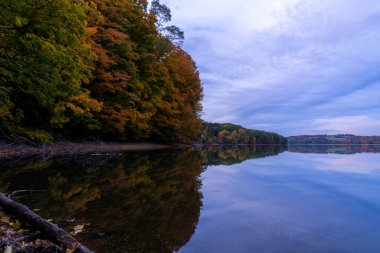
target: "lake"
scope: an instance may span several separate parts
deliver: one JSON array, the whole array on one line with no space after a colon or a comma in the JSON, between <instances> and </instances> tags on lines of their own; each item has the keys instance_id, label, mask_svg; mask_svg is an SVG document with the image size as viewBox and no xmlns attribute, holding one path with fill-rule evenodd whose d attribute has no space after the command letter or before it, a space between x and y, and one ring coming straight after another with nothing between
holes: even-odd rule
<instances>
[{"instance_id":1,"label":"lake","mask_svg":"<svg viewBox=\"0 0 380 253\"><path fill-rule=\"evenodd\" d=\"M76 225L84 225L84 230L76 235L79 241L97 252L170 252L193 253L211 252L222 253L240 253L257 252L262 253L331 252L376 253L380 251L380 146L331 146L321 145L317 146L292 146L288 148L277 146L228 146L178 150L167 150L143 152L132 152L116 155L69 156L2 160L0 167L0 189L3 193L18 190L43 190L29 195L18 194L14 199L27 205L45 218L52 220L68 231L73 232Z\"/></svg>"}]
</instances>

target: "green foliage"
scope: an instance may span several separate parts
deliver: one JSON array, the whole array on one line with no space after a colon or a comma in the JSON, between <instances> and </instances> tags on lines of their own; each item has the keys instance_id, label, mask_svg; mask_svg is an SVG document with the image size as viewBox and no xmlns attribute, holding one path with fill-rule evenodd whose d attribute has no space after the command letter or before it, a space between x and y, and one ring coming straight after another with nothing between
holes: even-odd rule
<instances>
[{"instance_id":1,"label":"green foliage","mask_svg":"<svg viewBox=\"0 0 380 253\"><path fill-rule=\"evenodd\" d=\"M56 128L61 128L68 124L72 119L79 119L90 110L99 110L101 105L88 97L89 93L82 87L82 82L88 79L91 74L90 63L93 57L91 50L84 45L85 37L86 1L79 1L57 0L52 1L40 0L5 0L0 2L0 68L1 72L0 85L3 94L7 91L5 103L0 104L3 116L0 124L12 133L18 128L30 128L50 130ZM6 116L10 113L19 116L15 117ZM78 101L78 97L87 99Z\"/></svg>"},{"instance_id":2,"label":"green foliage","mask_svg":"<svg viewBox=\"0 0 380 253\"><path fill-rule=\"evenodd\" d=\"M347 135L306 135L294 136L288 137L289 140L289 144L308 144L306 145L315 144L335 144L333 145L339 144L343 145L356 144L380 144L380 137L378 136L359 136L351 135L345 134Z\"/></svg>"},{"instance_id":3,"label":"green foliage","mask_svg":"<svg viewBox=\"0 0 380 253\"><path fill-rule=\"evenodd\" d=\"M13 115L11 115L11 110L13 106L13 104L10 100L9 94L10 92L10 88L8 87L0 87L0 119L9 118Z\"/></svg>"},{"instance_id":4,"label":"green foliage","mask_svg":"<svg viewBox=\"0 0 380 253\"><path fill-rule=\"evenodd\" d=\"M16 141L21 141L25 140L25 138L33 143L44 143L51 144L53 141L53 137L47 132L46 131L32 128L28 128L16 126L12 130L12 134L8 137Z\"/></svg>"},{"instance_id":5,"label":"green foliage","mask_svg":"<svg viewBox=\"0 0 380 253\"><path fill-rule=\"evenodd\" d=\"M286 144L288 140L284 137L275 133L272 133L258 130L246 129L241 126L228 123L223 124L213 123L204 123L201 140L200 141L201 143L214 144Z\"/></svg>"}]
</instances>

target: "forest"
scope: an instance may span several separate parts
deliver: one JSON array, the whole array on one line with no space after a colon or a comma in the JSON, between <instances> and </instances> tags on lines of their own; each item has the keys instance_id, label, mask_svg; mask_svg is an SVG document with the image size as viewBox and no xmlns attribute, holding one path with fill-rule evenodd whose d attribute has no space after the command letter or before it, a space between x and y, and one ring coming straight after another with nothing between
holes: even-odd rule
<instances>
[{"instance_id":1,"label":"forest","mask_svg":"<svg viewBox=\"0 0 380 253\"><path fill-rule=\"evenodd\" d=\"M149 5L145 0L1 0L0 8L0 136L9 140L15 140L23 138L38 142L51 142L55 139L92 137L97 139L126 141L145 140L172 142L189 142L199 137L201 126L200 114L201 110L202 86L196 66L190 55L180 48L185 35L178 27L168 24L171 20L170 9L156 0Z\"/></svg>"},{"instance_id":2,"label":"forest","mask_svg":"<svg viewBox=\"0 0 380 253\"><path fill-rule=\"evenodd\" d=\"M228 123L221 124L217 123L203 123L202 133L200 143L205 144L286 144L288 139L278 134L259 130L247 129L239 125Z\"/></svg>"},{"instance_id":3,"label":"forest","mask_svg":"<svg viewBox=\"0 0 380 253\"><path fill-rule=\"evenodd\" d=\"M338 135L308 135L292 136L288 137L289 144L301 145L304 144L310 145L315 144L331 144L335 145L366 144L380 144L380 136L359 136L347 134L342 134Z\"/></svg>"}]
</instances>

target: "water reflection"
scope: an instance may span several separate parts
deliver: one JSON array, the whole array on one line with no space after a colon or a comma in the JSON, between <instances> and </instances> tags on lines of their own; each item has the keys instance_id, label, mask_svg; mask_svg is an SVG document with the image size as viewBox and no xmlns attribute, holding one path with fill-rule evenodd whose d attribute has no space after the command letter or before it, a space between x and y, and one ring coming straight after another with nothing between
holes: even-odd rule
<instances>
[{"instance_id":1,"label":"water reflection","mask_svg":"<svg viewBox=\"0 0 380 253\"><path fill-rule=\"evenodd\" d=\"M287 150L291 152L302 153L323 153L340 154L344 154L367 153L379 153L380 151L380 145L289 145Z\"/></svg>"},{"instance_id":2,"label":"water reflection","mask_svg":"<svg viewBox=\"0 0 380 253\"><path fill-rule=\"evenodd\" d=\"M12 162L3 168L0 180L0 187L3 192L9 192L21 189L45 189L43 194L18 199L32 208L37 208L43 217L52 218L62 226L69 230L76 224L87 224L85 233L78 235L78 238L98 252L174 252L187 243L194 232L198 221L202 204L201 181L199 176L205 169L207 165L228 164L239 163L247 159L277 154L285 149L278 147L257 148L250 146L230 147L213 147L198 149L130 153L120 156L90 156L58 157L45 160L21 161L17 163Z\"/></svg>"},{"instance_id":3,"label":"water reflection","mask_svg":"<svg viewBox=\"0 0 380 253\"><path fill-rule=\"evenodd\" d=\"M380 198L375 193L380 191L380 179L372 173L379 169L379 157L373 154L359 154L351 156L333 155L325 156L320 153L350 154L358 152L379 152L380 148L376 146L291 146L288 153L282 146L213 146L193 149L127 153L119 156L77 156L1 162L0 191L7 192L23 189L44 189L43 194L22 196L18 200L35 209L44 217L50 218L69 231L77 224L86 224L85 231L76 237L97 252L274 252L351 252L350 247L358 252L372 252L359 247L367 245L380 250L380 245L373 245L380 233L376 226L380 224ZM362 227L357 228L350 220L359 220ZM366 240L359 238L361 233L366 233ZM356 241L356 247L344 240ZM301 153L318 153L306 156ZM357 172L365 170L366 174Z\"/></svg>"},{"instance_id":4,"label":"water reflection","mask_svg":"<svg viewBox=\"0 0 380 253\"><path fill-rule=\"evenodd\" d=\"M331 252L358 253L373 253L380 252L380 182L380 176L377 172L380 168L380 158L378 154L358 153L354 155L328 154L309 154L286 152L277 156L251 160L230 166L211 167L202 174L203 182L202 190L203 196L203 208L196 232L188 243L180 249L181 253L215 252L222 253L249 253L253 252L268 253L327 253Z\"/></svg>"},{"instance_id":5,"label":"water reflection","mask_svg":"<svg viewBox=\"0 0 380 253\"><path fill-rule=\"evenodd\" d=\"M22 198L21 201L34 208L38 208L43 217L52 218L62 226L69 230L76 224L87 224L85 233L77 235L79 239L97 252L171 252L178 249L187 242L194 232L200 213L202 195L200 191L201 183L199 176L203 169L198 154L190 151L180 152L162 152L130 154L116 157L93 156L84 157L57 158L46 161L34 161L25 165L3 171L1 179L2 190L7 192L17 189L45 189L44 194L37 197Z\"/></svg>"},{"instance_id":6,"label":"water reflection","mask_svg":"<svg viewBox=\"0 0 380 253\"><path fill-rule=\"evenodd\" d=\"M231 146L227 145L225 146L209 146L198 149L200 153L202 160L202 164L207 166L214 165L230 165L240 163L246 160L258 158L263 158L269 156L275 156L286 150L286 146L275 145L271 145L265 146L266 145L257 146L247 145L243 145Z\"/></svg>"}]
</instances>

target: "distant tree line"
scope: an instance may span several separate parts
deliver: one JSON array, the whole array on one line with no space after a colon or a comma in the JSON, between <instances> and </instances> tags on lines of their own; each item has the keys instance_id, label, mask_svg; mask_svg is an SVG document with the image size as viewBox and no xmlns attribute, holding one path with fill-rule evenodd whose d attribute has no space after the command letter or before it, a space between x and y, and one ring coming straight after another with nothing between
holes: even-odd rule
<instances>
[{"instance_id":1,"label":"distant tree line","mask_svg":"<svg viewBox=\"0 0 380 253\"><path fill-rule=\"evenodd\" d=\"M201 82L194 60L180 47L185 35L177 26L166 25L171 19L170 9L156 0L152 1L149 8L147 0L1 0L0 5L0 137L11 139L25 138L35 141L49 142L56 138L73 138L90 136L107 140L150 140L170 142L190 142L199 138L202 126L200 118L202 91Z\"/></svg>"},{"instance_id":2,"label":"distant tree line","mask_svg":"<svg viewBox=\"0 0 380 253\"><path fill-rule=\"evenodd\" d=\"M309 145L314 144L337 144L341 145L354 144L380 144L380 136L358 136L346 134L342 134L340 135L306 135L294 136L288 137L289 144L305 144Z\"/></svg>"},{"instance_id":3,"label":"distant tree line","mask_svg":"<svg viewBox=\"0 0 380 253\"><path fill-rule=\"evenodd\" d=\"M204 124L200 141L200 143L207 144L287 144L287 139L279 134L257 130L243 128L242 126L232 124L228 123L221 124L217 123L202 123Z\"/></svg>"}]
</instances>

